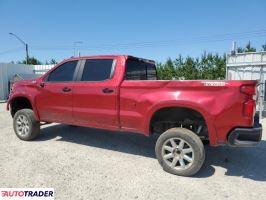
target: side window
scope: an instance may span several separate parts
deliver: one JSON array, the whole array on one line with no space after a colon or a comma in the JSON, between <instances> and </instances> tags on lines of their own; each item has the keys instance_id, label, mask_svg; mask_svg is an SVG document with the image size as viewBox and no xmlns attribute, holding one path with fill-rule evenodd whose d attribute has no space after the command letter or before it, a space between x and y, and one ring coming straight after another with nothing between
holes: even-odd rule
<instances>
[{"instance_id":1,"label":"side window","mask_svg":"<svg viewBox=\"0 0 266 200\"><path fill-rule=\"evenodd\" d=\"M157 80L157 74L155 65L151 64L150 64L148 65L147 66L147 80Z\"/></svg>"},{"instance_id":2,"label":"side window","mask_svg":"<svg viewBox=\"0 0 266 200\"><path fill-rule=\"evenodd\" d=\"M146 80L146 68L144 63L140 63L139 61L132 60L128 60L126 66L126 79L129 80Z\"/></svg>"},{"instance_id":3,"label":"side window","mask_svg":"<svg viewBox=\"0 0 266 200\"><path fill-rule=\"evenodd\" d=\"M125 79L128 80L155 80L157 79L156 74L156 69L154 64L150 63L148 63L136 60L128 60L126 66L126 72Z\"/></svg>"},{"instance_id":4,"label":"side window","mask_svg":"<svg viewBox=\"0 0 266 200\"><path fill-rule=\"evenodd\" d=\"M71 62L67 62L58 67L53 71L49 74L46 80L49 82L63 82L72 81L73 79L75 69L78 61L69 61Z\"/></svg>"},{"instance_id":5,"label":"side window","mask_svg":"<svg viewBox=\"0 0 266 200\"><path fill-rule=\"evenodd\" d=\"M88 59L85 64L84 67L83 73L81 79L81 81L103 81L111 78L112 72L113 72L115 63L113 59Z\"/></svg>"}]
</instances>

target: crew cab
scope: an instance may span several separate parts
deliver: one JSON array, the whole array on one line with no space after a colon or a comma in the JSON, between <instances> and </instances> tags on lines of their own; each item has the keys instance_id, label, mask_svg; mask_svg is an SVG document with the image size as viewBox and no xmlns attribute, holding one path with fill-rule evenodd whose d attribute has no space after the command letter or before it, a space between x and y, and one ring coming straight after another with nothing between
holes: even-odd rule
<instances>
[{"instance_id":1,"label":"crew cab","mask_svg":"<svg viewBox=\"0 0 266 200\"><path fill-rule=\"evenodd\" d=\"M34 80L21 81L14 84L7 105L13 118L14 131L20 140L32 140L40 134L40 124L52 122L117 131L140 133L146 136L157 135L155 150L156 157L164 170L170 173L183 176L191 176L197 173L203 164L205 157L203 140L207 140L211 146L227 145L243 147L254 146L261 140L262 132L262 126L254 117L256 102L256 81L194 80L157 80L157 73L154 61L126 55L106 55L102 56L90 56L70 58L61 62L45 74Z\"/></svg>"}]
</instances>

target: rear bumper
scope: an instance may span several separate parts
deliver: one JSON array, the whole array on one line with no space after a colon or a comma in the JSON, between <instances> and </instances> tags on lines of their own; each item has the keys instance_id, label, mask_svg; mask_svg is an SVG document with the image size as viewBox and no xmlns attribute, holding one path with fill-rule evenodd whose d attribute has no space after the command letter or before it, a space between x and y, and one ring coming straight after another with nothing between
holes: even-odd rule
<instances>
[{"instance_id":1,"label":"rear bumper","mask_svg":"<svg viewBox=\"0 0 266 200\"><path fill-rule=\"evenodd\" d=\"M256 123L253 127L249 128L236 128L232 130L229 134L228 138L228 142L230 146L243 147L249 147L256 146L260 141L262 137L262 126L260 123Z\"/></svg>"}]
</instances>

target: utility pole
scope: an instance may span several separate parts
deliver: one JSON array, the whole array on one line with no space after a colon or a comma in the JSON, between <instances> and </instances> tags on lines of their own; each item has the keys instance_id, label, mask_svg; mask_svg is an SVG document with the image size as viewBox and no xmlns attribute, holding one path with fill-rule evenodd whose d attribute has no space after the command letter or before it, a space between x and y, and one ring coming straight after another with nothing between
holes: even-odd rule
<instances>
[{"instance_id":1,"label":"utility pole","mask_svg":"<svg viewBox=\"0 0 266 200\"><path fill-rule=\"evenodd\" d=\"M13 33L8 33L18 39L24 46L25 44L26 50L26 64L28 64L29 57L28 50L28 44L26 43L15 34Z\"/></svg>"},{"instance_id":2,"label":"utility pole","mask_svg":"<svg viewBox=\"0 0 266 200\"><path fill-rule=\"evenodd\" d=\"M80 41L76 41L74 42L73 43L74 56L74 58L76 54L76 50L79 50L77 49L75 48L79 46L78 45L82 44L84 42ZM77 54L80 58L80 51L78 51L78 54Z\"/></svg>"},{"instance_id":3,"label":"utility pole","mask_svg":"<svg viewBox=\"0 0 266 200\"><path fill-rule=\"evenodd\" d=\"M232 43L232 49L231 54L234 55L237 53L236 44L236 42L234 40Z\"/></svg>"},{"instance_id":4,"label":"utility pole","mask_svg":"<svg viewBox=\"0 0 266 200\"><path fill-rule=\"evenodd\" d=\"M28 64L29 57L28 52L28 44L27 43L25 44L26 48L26 64Z\"/></svg>"}]
</instances>

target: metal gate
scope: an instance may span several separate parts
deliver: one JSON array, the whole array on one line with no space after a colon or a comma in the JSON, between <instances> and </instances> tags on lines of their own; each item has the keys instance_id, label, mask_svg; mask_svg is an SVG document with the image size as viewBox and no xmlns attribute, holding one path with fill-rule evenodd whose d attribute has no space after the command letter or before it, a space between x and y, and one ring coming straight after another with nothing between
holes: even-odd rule
<instances>
[{"instance_id":1,"label":"metal gate","mask_svg":"<svg viewBox=\"0 0 266 200\"><path fill-rule=\"evenodd\" d=\"M244 53L228 54L226 60L226 79L231 80L257 80L258 82L258 98L257 111L259 111L260 118L261 120L263 115L266 116L266 100L265 102L266 97L265 93L266 69L266 52L264 51L262 52L248 52Z\"/></svg>"}]
</instances>

